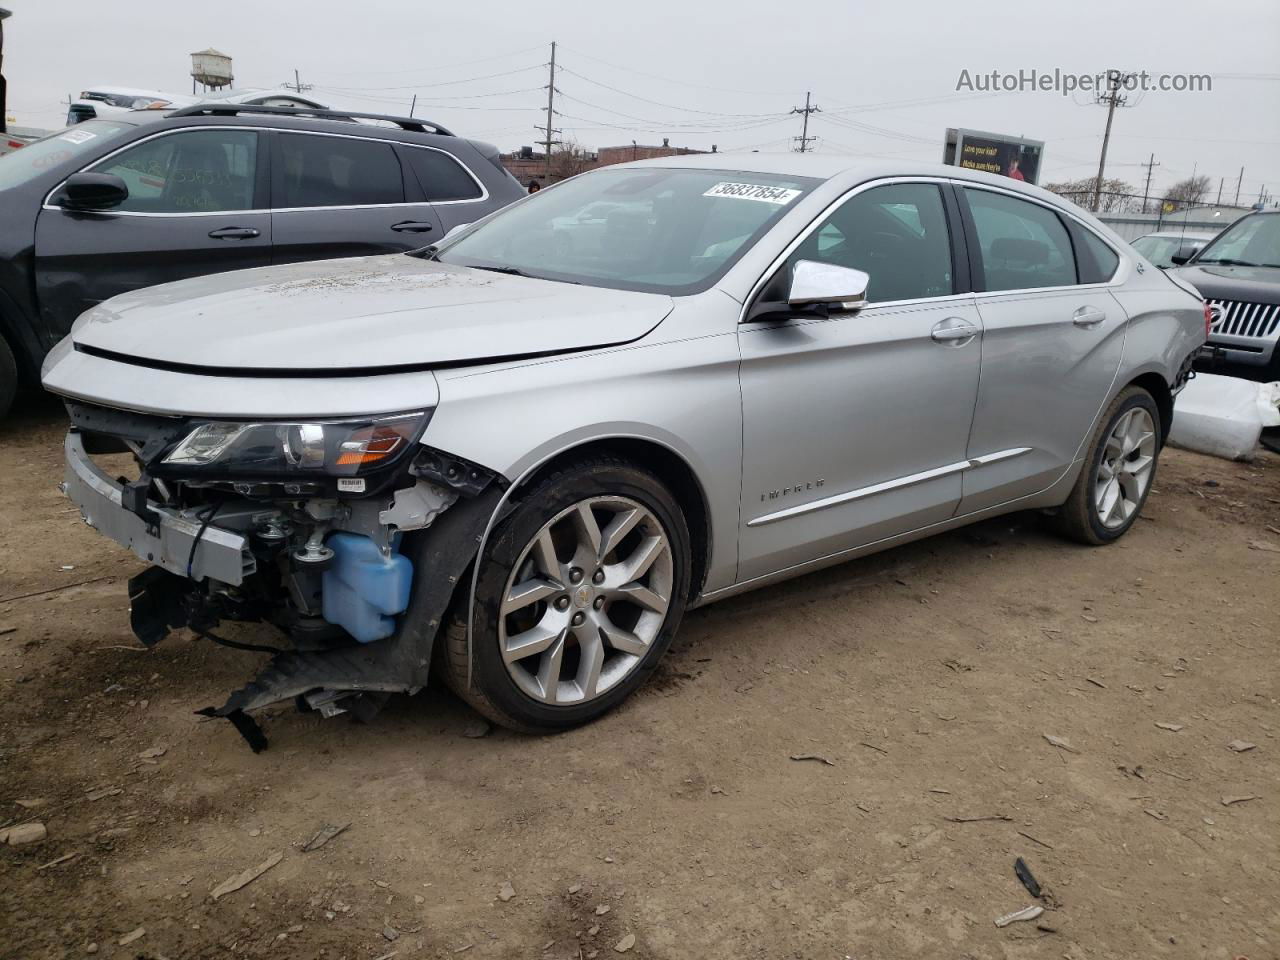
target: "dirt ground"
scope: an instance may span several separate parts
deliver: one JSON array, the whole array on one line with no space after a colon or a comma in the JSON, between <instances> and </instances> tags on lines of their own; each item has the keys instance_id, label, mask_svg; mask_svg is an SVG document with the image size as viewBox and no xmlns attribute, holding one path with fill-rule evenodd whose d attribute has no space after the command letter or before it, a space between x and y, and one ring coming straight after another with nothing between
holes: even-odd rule
<instances>
[{"instance_id":1,"label":"dirt ground","mask_svg":"<svg viewBox=\"0 0 1280 960\"><path fill-rule=\"evenodd\" d=\"M254 756L228 724L194 716L256 671L260 657L175 637L147 652L129 634L125 582L141 565L86 526L56 488L61 472L61 410L38 400L0 427L0 824L45 823L44 841L0 850L0 956L148 958L613 958L622 947L635 958L1223 958L1280 957L1280 629L1280 456L1243 465L1167 450L1144 518L1118 546L1093 550L1059 542L1033 516L1011 516L846 565L692 613L656 681L603 722L558 737L463 736L475 717L440 688L395 701L369 726L281 709L262 718L272 746ZM1020 855L1047 891L1041 920L996 928L994 918L1034 903L1013 872ZM214 900L217 885L280 856L279 862L245 887ZM312 853L301 847L325 823L349 828ZM269 628L243 628L233 636L268 641Z\"/></svg>"}]
</instances>

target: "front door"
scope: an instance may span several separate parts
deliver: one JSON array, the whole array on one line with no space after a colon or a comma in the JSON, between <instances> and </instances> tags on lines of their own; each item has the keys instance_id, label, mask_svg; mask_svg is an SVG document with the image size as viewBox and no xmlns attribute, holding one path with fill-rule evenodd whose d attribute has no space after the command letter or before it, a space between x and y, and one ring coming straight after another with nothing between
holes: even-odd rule
<instances>
[{"instance_id":1,"label":"front door","mask_svg":"<svg viewBox=\"0 0 1280 960\"><path fill-rule=\"evenodd\" d=\"M982 322L963 281L957 279L958 255L952 241L945 186L930 181L865 187L809 229L759 296L767 300L785 299L785 286L797 261L814 260L859 269L869 274L868 305L857 313L822 318L801 316L740 325L744 444L739 581L748 580L950 519L959 503L968 437L979 380Z\"/></svg>"},{"instance_id":2,"label":"front door","mask_svg":"<svg viewBox=\"0 0 1280 960\"><path fill-rule=\"evenodd\" d=\"M273 262L279 263L403 252L441 240L440 222L430 202L413 202L417 184L407 178L394 144L383 140L345 135L281 132L273 133L272 194Z\"/></svg>"},{"instance_id":3,"label":"front door","mask_svg":"<svg viewBox=\"0 0 1280 960\"><path fill-rule=\"evenodd\" d=\"M982 376L970 445L971 458L1004 451L1014 453L966 472L960 513L967 514L1036 493L1051 485L1071 465L1112 391L1122 357L1127 316L1104 282L1085 282L1107 250L1093 255L1072 245L1104 244L1081 226L1071 233L1059 214L1045 205L998 191L967 187L962 191L976 236L977 253L973 257L977 305L983 323Z\"/></svg>"},{"instance_id":4,"label":"front door","mask_svg":"<svg viewBox=\"0 0 1280 960\"><path fill-rule=\"evenodd\" d=\"M163 134L132 145L92 165L90 171L121 176L129 190L129 196L119 207L103 212L80 212L45 206L36 223L35 254L37 292L44 321L62 335L81 312L117 294L160 283L234 269L266 265L270 262L271 222L266 206L265 170L261 169L260 134L251 130L223 128L190 128Z\"/></svg>"}]
</instances>

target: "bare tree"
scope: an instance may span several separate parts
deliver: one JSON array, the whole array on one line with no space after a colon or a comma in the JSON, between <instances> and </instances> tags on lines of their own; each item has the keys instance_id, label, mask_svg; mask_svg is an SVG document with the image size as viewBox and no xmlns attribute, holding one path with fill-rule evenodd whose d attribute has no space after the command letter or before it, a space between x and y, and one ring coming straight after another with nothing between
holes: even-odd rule
<instances>
[{"instance_id":1,"label":"bare tree","mask_svg":"<svg viewBox=\"0 0 1280 960\"><path fill-rule=\"evenodd\" d=\"M555 182L569 178L590 169L595 163L595 156L589 153L579 144L574 141L566 140L553 150L550 160L550 180Z\"/></svg>"},{"instance_id":2,"label":"bare tree","mask_svg":"<svg viewBox=\"0 0 1280 960\"><path fill-rule=\"evenodd\" d=\"M1137 212L1141 206L1141 198L1135 194L1134 186L1120 179L1103 179L1100 192L1098 213L1110 213ZM1097 177L1086 177L1076 180L1044 184L1044 188L1083 206L1091 206L1097 182Z\"/></svg>"},{"instance_id":3,"label":"bare tree","mask_svg":"<svg viewBox=\"0 0 1280 960\"><path fill-rule=\"evenodd\" d=\"M1202 203L1209 194L1211 186L1211 178L1205 174L1184 179L1174 184L1166 191L1163 199L1166 204L1171 204L1173 210L1196 205Z\"/></svg>"}]
</instances>

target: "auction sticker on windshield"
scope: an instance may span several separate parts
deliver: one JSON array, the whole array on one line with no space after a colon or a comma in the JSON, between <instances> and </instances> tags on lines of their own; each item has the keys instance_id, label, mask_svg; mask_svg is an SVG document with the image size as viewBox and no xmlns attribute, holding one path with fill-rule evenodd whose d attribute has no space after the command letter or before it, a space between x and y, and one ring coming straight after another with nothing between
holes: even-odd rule
<instances>
[{"instance_id":1,"label":"auction sticker on windshield","mask_svg":"<svg viewBox=\"0 0 1280 960\"><path fill-rule=\"evenodd\" d=\"M72 130L61 135L60 139L76 144L81 144L90 140L96 136L93 132L85 130Z\"/></svg>"},{"instance_id":2,"label":"auction sticker on windshield","mask_svg":"<svg viewBox=\"0 0 1280 960\"><path fill-rule=\"evenodd\" d=\"M793 189L747 183L719 182L702 195L709 197L727 197L752 200L781 205L786 205L802 192L797 189Z\"/></svg>"}]
</instances>

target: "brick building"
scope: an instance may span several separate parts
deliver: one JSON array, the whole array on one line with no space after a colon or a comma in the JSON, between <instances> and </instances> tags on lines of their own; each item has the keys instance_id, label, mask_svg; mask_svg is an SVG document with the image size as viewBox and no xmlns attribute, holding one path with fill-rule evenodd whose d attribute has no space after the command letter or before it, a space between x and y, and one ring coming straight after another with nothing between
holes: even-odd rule
<instances>
[{"instance_id":1,"label":"brick building","mask_svg":"<svg viewBox=\"0 0 1280 960\"><path fill-rule=\"evenodd\" d=\"M552 154L552 172L548 178L545 155L528 146L501 156L504 166L525 187L534 179L544 186L576 174L600 167L642 159L697 154L708 152L691 148L671 146L667 137L660 146L635 144L603 147L596 152L583 152L572 155ZM717 152L717 148L713 145L711 152Z\"/></svg>"}]
</instances>

